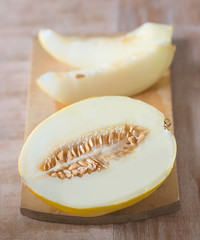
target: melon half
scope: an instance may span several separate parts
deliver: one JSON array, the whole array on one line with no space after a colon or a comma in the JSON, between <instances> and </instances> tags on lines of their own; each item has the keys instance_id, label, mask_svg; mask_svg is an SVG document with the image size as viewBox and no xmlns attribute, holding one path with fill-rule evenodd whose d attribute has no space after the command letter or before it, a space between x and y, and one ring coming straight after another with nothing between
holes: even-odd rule
<instances>
[{"instance_id":1,"label":"melon half","mask_svg":"<svg viewBox=\"0 0 200 240\"><path fill-rule=\"evenodd\" d=\"M45 120L35 128L26 141L21 152L19 159L19 172L25 185L39 198L51 206L66 212L71 215L92 217L106 214L132 205L151 194L165 180L172 170L176 154L176 142L174 136L167 128L163 114L153 107L141 101L132 99L127 97L112 96L95 98L84 100L69 106L57 112Z\"/></svg>"},{"instance_id":2,"label":"melon half","mask_svg":"<svg viewBox=\"0 0 200 240\"><path fill-rule=\"evenodd\" d=\"M51 30L46 29L39 32L39 41L45 50L56 59L80 69L66 72L49 72L45 73L38 78L37 82L40 88L56 100L65 104L69 104L90 97L110 95L119 95L132 96L141 92L153 85L159 78L169 67L174 56L175 48L171 41L172 35L172 26L161 24L147 23L133 31L118 37L80 37L76 36L72 37L62 36Z\"/></svg>"}]
</instances>

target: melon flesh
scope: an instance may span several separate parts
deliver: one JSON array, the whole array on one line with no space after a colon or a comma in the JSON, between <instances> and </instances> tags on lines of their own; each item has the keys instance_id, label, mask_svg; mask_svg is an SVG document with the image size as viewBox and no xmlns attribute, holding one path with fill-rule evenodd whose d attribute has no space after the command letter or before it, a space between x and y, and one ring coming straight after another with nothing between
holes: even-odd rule
<instances>
[{"instance_id":1,"label":"melon flesh","mask_svg":"<svg viewBox=\"0 0 200 240\"><path fill-rule=\"evenodd\" d=\"M163 114L151 106L143 102L125 97L100 97L82 101L65 108L54 114L41 123L30 135L24 145L19 160L19 172L24 182L33 193L48 204L54 207L67 212L72 215L85 216L98 216L124 208L137 202L152 193L167 177L171 171L175 160L176 152L176 142L172 133L163 127L164 118ZM117 160L111 160L108 169L90 174L85 174L81 178L77 177L62 180L58 178L54 178L48 175L41 169L41 165L50 152L58 146L78 138L92 131L127 123L143 127L150 130L144 141L139 144L133 151Z\"/></svg>"},{"instance_id":2,"label":"melon flesh","mask_svg":"<svg viewBox=\"0 0 200 240\"><path fill-rule=\"evenodd\" d=\"M117 95L132 96L145 90L154 84L169 67L173 58L175 50L175 46L171 43L172 31L172 27L167 25L147 23L134 31L120 37L114 37L110 38L106 37L91 38L71 37L63 37L50 30L44 30L39 33L39 38L42 45L49 53L57 59L82 69L65 72L48 72L40 76L37 80L39 87L45 92L59 102L66 104L70 104L89 97L93 97L109 95Z\"/></svg>"},{"instance_id":3,"label":"melon flesh","mask_svg":"<svg viewBox=\"0 0 200 240\"><path fill-rule=\"evenodd\" d=\"M92 37L70 36L63 36L50 29L44 29L39 31L38 38L43 48L51 55L56 59L62 62L70 65L77 68L94 68L103 65L111 64L115 62L135 56L136 57L146 51L154 45L171 44L172 29L171 25L160 24L150 23L146 23L141 26L135 30L121 36L115 37Z\"/></svg>"}]
</instances>

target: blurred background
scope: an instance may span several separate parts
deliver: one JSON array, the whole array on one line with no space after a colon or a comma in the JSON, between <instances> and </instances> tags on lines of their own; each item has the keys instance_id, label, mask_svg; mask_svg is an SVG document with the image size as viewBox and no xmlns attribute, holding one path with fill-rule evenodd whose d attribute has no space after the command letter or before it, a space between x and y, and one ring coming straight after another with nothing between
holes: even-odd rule
<instances>
[{"instance_id":1,"label":"blurred background","mask_svg":"<svg viewBox=\"0 0 200 240\"><path fill-rule=\"evenodd\" d=\"M198 239L200 235L200 166L199 162L200 154L199 148L200 140L200 126L198 122L200 118L200 32L200 0L182 0L178 1L170 0L151 1L137 0L49 0L0 0L0 125L0 190L1 194L0 201L0 239L62 239L136 239L164 239L168 240L175 239ZM179 149L177 158L181 205L181 209L177 212L169 215L132 223L118 225L96 226L80 226L45 223L29 219L20 215L19 208L20 186L20 179L17 169L17 161L24 139L27 91L30 77L30 66L32 39L37 36L38 30L42 28L51 28L61 33L108 33L125 32L133 29L147 21L161 23L174 24L174 42L177 47L175 58L171 69L172 77L172 88L175 130Z\"/></svg>"}]
</instances>

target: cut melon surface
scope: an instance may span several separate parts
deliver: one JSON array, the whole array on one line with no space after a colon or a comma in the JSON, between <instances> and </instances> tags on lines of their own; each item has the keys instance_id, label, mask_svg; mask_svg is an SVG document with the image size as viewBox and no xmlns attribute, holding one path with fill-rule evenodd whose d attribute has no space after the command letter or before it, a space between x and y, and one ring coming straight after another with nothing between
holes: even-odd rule
<instances>
[{"instance_id":1,"label":"cut melon surface","mask_svg":"<svg viewBox=\"0 0 200 240\"><path fill-rule=\"evenodd\" d=\"M48 72L40 76L37 80L39 87L45 92L56 100L65 104L70 104L86 98L109 95L115 95L132 96L141 92L152 86L169 67L173 58L175 50L175 46L171 43L172 33L172 26L160 24L146 23L134 31L120 37L98 37L94 38L86 37L64 37L50 30L41 30L39 34L39 39L44 49L56 58L56 59L82 69L65 72Z\"/></svg>"},{"instance_id":2,"label":"cut melon surface","mask_svg":"<svg viewBox=\"0 0 200 240\"><path fill-rule=\"evenodd\" d=\"M42 200L53 207L64 211L71 215L84 216L100 216L129 206L137 202L151 194L167 177L172 170L176 154L176 142L173 135L164 125L164 118L163 114L153 107L143 102L126 97L116 97L101 97L84 100L63 109L52 115L36 127L27 139L24 145L19 158L19 172L24 182L33 193ZM80 174L83 168L79 165L75 174L73 166L79 163L84 162L88 163L88 159L97 161L96 168L90 171L88 167L84 174ZM66 175L63 179L61 175L71 170L73 177ZM46 167L47 162L51 158L57 161ZM89 143L90 151L83 143ZM93 145L90 144L89 138L93 140ZM72 148L77 153L72 157L73 153ZM81 153L78 157L78 149L81 149ZM120 137L117 135L120 131ZM103 140L100 141L101 135ZM80 148L80 144L84 149Z\"/></svg>"}]
</instances>

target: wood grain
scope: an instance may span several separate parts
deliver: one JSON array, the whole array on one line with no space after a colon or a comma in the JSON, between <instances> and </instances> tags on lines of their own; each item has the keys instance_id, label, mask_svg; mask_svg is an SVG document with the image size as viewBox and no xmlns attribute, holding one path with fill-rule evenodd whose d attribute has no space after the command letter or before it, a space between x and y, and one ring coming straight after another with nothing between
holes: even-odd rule
<instances>
[{"instance_id":1,"label":"wood grain","mask_svg":"<svg viewBox=\"0 0 200 240\"><path fill-rule=\"evenodd\" d=\"M90 218L85 218L70 216L66 213L53 208L49 206L40 200L26 188L22 182L21 193L21 213L26 216L36 219L39 219L45 221L80 224L99 224L122 223L156 216L173 212L179 208L179 197L177 175L176 165L166 182L153 194L139 203L130 207L105 216ZM65 106L61 105L56 102L46 94L42 92L36 83L36 79L42 74L49 71L67 71L70 69L65 65L60 63L48 55L42 48L37 39L33 43L31 80L28 95L27 118L25 136L26 138L31 132L40 122L51 114ZM161 111L168 118L172 119L172 108L171 95L170 76L168 71L154 86L134 98L142 100L154 106Z\"/></svg>"},{"instance_id":2,"label":"wood grain","mask_svg":"<svg viewBox=\"0 0 200 240\"><path fill-rule=\"evenodd\" d=\"M15 239L19 240L30 239L83 239L123 240L132 239L195 240L200 238L200 160L200 150L199 146L200 140L200 127L199 123L200 115L199 103L200 99L200 83L199 79L200 67L199 63L200 49L200 4L199 0L182 0L178 1L170 0L151 1L137 0L79 0L69 1L61 0L57 1L39 0L32 1L28 0L0 0L0 14L1 18L0 25L0 84L0 161L1 171L6 174L0 174L0 239L6 240ZM43 27L48 27L64 33L106 33L130 30L146 21L153 21L174 24L174 38L177 46L177 50L172 68L172 86L175 132L178 144L178 155L177 159L181 204L181 208L177 213L138 222L118 225L88 226L80 226L48 223L36 221L22 216L19 211L20 179L17 169L17 161L24 139L26 98L30 68L31 38L36 35L38 30Z\"/></svg>"}]
</instances>

